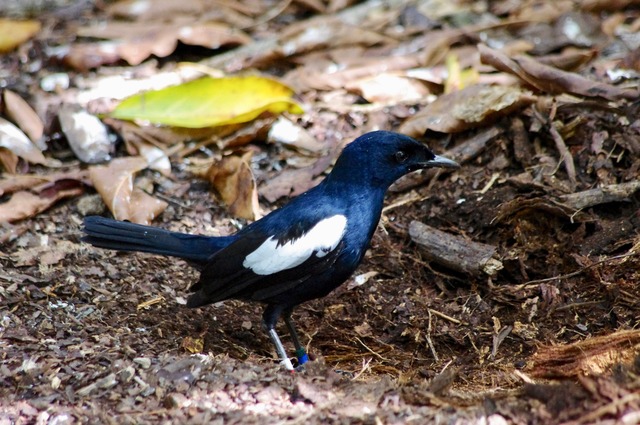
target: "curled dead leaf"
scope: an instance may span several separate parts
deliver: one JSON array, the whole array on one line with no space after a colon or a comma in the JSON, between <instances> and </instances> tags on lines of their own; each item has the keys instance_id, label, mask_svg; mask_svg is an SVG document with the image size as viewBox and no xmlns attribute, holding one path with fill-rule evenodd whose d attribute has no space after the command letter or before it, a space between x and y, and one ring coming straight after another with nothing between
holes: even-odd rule
<instances>
[{"instance_id":1,"label":"curled dead leaf","mask_svg":"<svg viewBox=\"0 0 640 425\"><path fill-rule=\"evenodd\" d=\"M601 97L609 100L624 99L636 99L640 97L640 93L637 88L630 88L619 87L604 83L593 81L578 74L561 70L541 63L531 58L520 56L511 58L499 51L490 48L480 43L478 47L482 63L490 65L501 71L515 75L531 86L541 91L553 94L568 93L589 97Z\"/></svg>"},{"instance_id":2,"label":"curled dead leaf","mask_svg":"<svg viewBox=\"0 0 640 425\"><path fill-rule=\"evenodd\" d=\"M388 73L384 73L350 82L346 86L347 90L355 92L371 103L395 104L402 102L415 102L421 100L429 94L428 88L418 80L401 75L397 75Z\"/></svg>"},{"instance_id":3,"label":"curled dead leaf","mask_svg":"<svg viewBox=\"0 0 640 425\"><path fill-rule=\"evenodd\" d=\"M279 199L286 196L296 196L318 184L319 176L329 167L338 154L335 151L327 155L320 157L313 165L303 168L286 170L264 184L261 188L260 193L270 202L274 202Z\"/></svg>"},{"instance_id":4,"label":"curled dead leaf","mask_svg":"<svg viewBox=\"0 0 640 425\"><path fill-rule=\"evenodd\" d=\"M126 220L142 224L147 224L164 211L168 204L164 201L155 198L140 189L134 186L134 175L147 167L147 160L142 157L115 158L109 164L102 166L92 166L89 170L91 181L109 209L117 220Z\"/></svg>"},{"instance_id":5,"label":"curled dead leaf","mask_svg":"<svg viewBox=\"0 0 640 425\"><path fill-rule=\"evenodd\" d=\"M0 147L0 166L10 174L16 174L19 160L18 156L11 151L3 147Z\"/></svg>"},{"instance_id":6,"label":"curled dead leaf","mask_svg":"<svg viewBox=\"0 0 640 425\"><path fill-rule=\"evenodd\" d=\"M212 165L206 173L206 177L220 196L222 200L227 206L232 215L250 220L254 220L259 217L260 213L256 183L250 164L250 159L253 153L250 150L242 155L233 155L224 157Z\"/></svg>"},{"instance_id":7,"label":"curled dead leaf","mask_svg":"<svg viewBox=\"0 0 640 425\"><path fill-rule=\"evenodd\" d=\"M176 49L179 41L189 45L197 45L213 49L228 45L239 45L252 41L248 35L226 24L218 22L194 22L189 25L173 24L165 22L124 22L113 21L103 24L78 29L78 35L110 40L97 43L80 43L72 45L65 58L67 64L81 70L89 69L123 60L132 65L138 65L150 56L166 57Z\"/></svg>"},{"instance_id":8,"label":"curled dead leaf","mask_svg":"<svg viewBox=\"0 0 640 425\"><path fill-rule=\"evenodd\" d=\"M44 180L31 176L25 176L25 178L20 178L23 176L12 176L11 178L0 180L0 193L12 193L10 199L4 203L0 203L0 223L7 223L14 222L35 216L49 208L61 199L78 196L84 192L84 186L81 180L83 175L79 174L75 178L71 178L61 175L59 179L51 181L47 181L43 184L34 187L32 186ZM31 189L27 189L26 184L31 184ZM17 182L12 177L18 177Z\"/></svg>"},{"instance_id":9,"label":"curled dead leaf","mask_svg":"<svg viewBox=\"0 0 640 425\"><path fill-rule=\"evenodd\" d=\"M317 140L307 132L304 128L288 119L281 116L269 129L267 137L267 141L271 143L282 143L304 151L315 152L321 152L327 149L327 145Z\"/></svg>"},{"instance_id":10,"label":"curled dead leaf","mask_svg":"<svg viewBox=\"0 0 640 425\"><path fill-rule=\"evenodd\" d=\"M31 163L40 164L45 164L46 160L40 149L17 127L10 122L0 117L0 147L5 148L14 154L26 160Z\"/></svg>"},{"instance_id":11,"label":"curled dead leaf","mask_svg":"<svg viewBox=\"0 0 640 425\"><path fill-rule=\"evenodd\" d=\"M171 164L165 149L170 143L177 143L179 140L179 136L173 132L171 128L164 127L140 126L130 122L106 118L105 123L115 130L125 141L128 153L133 156L141 156L146 159L150 169L158 171L165 175L170 175L171 171ZM197 137L192 136L193 140Z\"/></svg>"},{"instance_id":12,"label":"curled dead leaf","mask_svg":"<svg viewBox=\"0 0 640 425\"><path fill-rule=\"evenodd\" d=\"M535 98L530 92L524 91L516 87L506 86L495 86L476 84L462 90L441 96L418 113L404 122L401 126L399 131L413 137L419 137L429 130L447 133L453 133L463 131L470 128L479 127L501 116L507 115L533 102Z\"/></svg>"},{"instance_id":13,"label":"curled dead leaf","mask_svg":"<svg viewBox=\"0 0 640 425\"><path fill-rule=\"evenodd\" d=\"M24 99L17 94L9 90L4 90L2 99L4 112L8 118L12 120L30 139L32 142L38 144L39 149L44 149L47 145L40 145L40 140L43 136L44 124L38 115Z\"/></svg>"}]
</instances>

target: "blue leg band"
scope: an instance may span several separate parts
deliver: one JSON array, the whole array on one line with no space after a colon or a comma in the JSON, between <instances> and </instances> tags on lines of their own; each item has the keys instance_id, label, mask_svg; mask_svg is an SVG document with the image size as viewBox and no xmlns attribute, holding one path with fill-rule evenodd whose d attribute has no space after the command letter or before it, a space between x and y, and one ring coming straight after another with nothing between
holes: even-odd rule
<instances>
[{"instance_id":1,"label":"blue leg band","mask_svg":"<svg viewBox=\"0 0 640 425\"><path fill-rule=\"evenodd\" d=\"M296 350L296 356L298 360L298 364L301 365L309 361L308 355L307 354L304 348L300 348Z\"/></svg>"}]
</instances>

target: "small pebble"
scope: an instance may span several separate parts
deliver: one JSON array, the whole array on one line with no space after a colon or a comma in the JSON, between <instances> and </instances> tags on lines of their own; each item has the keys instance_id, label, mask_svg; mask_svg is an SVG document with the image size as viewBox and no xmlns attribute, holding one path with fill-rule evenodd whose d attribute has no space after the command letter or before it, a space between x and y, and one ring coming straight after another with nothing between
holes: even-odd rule
<instances>
[{"instance_id":1,"label":"small pebble","mask_svg":"<svg viewBox=\"0 0 640 425\"><path fill-rule=\"evenodd\" d=\"M142 357L137 357L139 358L134 358L134 363L136 363L140 365L143 369L148 369L151 365L151 359Z\"/></svg>"},{"instance_id":2,"label":"small pebble","mask_svg":"<svg viewBox=\"0 0 640 425\"><path fill-rule=\"evenodd\" d=\"M95 194L81 197L77 204L78 212L83 216L96 215L100 215L104 212L106 207L99 194Z\"/></svg>"}]
</instances>

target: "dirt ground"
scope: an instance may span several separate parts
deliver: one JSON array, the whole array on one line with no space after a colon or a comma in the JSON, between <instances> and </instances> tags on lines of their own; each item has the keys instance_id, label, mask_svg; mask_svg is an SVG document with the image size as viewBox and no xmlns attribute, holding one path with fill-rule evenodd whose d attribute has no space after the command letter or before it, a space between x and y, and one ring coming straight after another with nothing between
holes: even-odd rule
<instances>
[{"instance_id":1,"label":"dirt ground","mask_svg":"<svg viewBox=\"0 0 640 425\"><path fill-rule=\"evenodd\" d=\"M353 277L327 298L301 305L293 315L313 361L301 372L291 374L278 365L272 345L261 327L261 305L230 301L191 311L184 306L188 288L197 278L197 271L181 260L145 254L120 253L98 249L80 242L83 214L99 212L109 217L99 196L87 184L81 196L59 202L53 208L21 222L3 225L0 264L0 424L135 423L328 423L541 424L640 424L640 191L619 186L640 180L640 104L636 101L582 101L553 105L541 97L536 103L476 128L445 135L431 131L423 138L436 152L461 161L461 169L405 179L389 191L383 216L367 256ZM175 163L171 179L147 170L142 174L170 206L152 225L192 233L229 234L244 222L232 218L211 192L209 185ZM313 135L335 146L374 128L395 129L417 109L403 104L375 109L316 107L297 120ZM467 273L445 266L410 236L409 227L415 221L495 249L493 256L504 267L490 276L483 272ZM258 192L291 165L298 152L257 139L252 145ZM561 134L575 166L575 177L564 167L556 136L542 116L577 125ZM286 198L270 203L261 197L261 207L267 211L286 203ZM62 162L65 172L85 168L76 161ZM485 142L472 153L462 150L481 138ZM609 192L593 194L585 191L618 184ZM50 174L46 167L32 167L31 173ZM312 105L317 93L301 94Z\"/></svg>"}]
</instances>

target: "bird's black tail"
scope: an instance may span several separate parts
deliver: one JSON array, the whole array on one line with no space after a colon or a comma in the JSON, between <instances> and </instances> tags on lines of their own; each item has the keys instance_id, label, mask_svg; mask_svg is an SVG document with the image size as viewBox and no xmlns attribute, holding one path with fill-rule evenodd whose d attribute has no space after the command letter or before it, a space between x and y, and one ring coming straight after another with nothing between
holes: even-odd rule
<instances>
[{"instance_id":1,"label":"bird's black tail","mask_svg":"<svg viewBox=\"0 0 640 425\"><path fill-rule=\"evenodd\" d=\"M233 241L233 236L221 237L213 237L173 232L164 229L105 218L98 216L89 216L84 219L84 232L86 236L81 240L97 247L125 251L137 251L178 257L198 263L205 263L210 256Z\"/></svg>"}]
</instances>

